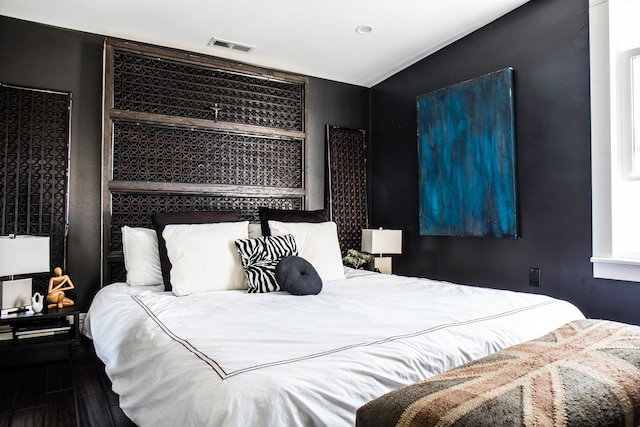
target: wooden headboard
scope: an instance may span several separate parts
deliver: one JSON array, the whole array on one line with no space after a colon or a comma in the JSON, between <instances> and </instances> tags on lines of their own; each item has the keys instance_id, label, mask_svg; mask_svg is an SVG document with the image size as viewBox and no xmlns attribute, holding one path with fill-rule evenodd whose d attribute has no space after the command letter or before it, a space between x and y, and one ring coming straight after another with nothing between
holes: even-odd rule
<instances>
[{"instance_id":1,"label":"wooden headboard","mask_svg":"<svg viewBox=\"0 0 640 427\"><path fill-rule=\"evenodd\" d=\"M152 228L151 217L154 213L199 210L238 210L247 221L258 222L258 206L288 209L303 209L308 206L305 181L306 107L308 80L303 77L187 53L111 39L106 39L105 47L103 126L102 229L102 285L125 279L120 228L124 225Z\"/></svg>"}]
</instances>

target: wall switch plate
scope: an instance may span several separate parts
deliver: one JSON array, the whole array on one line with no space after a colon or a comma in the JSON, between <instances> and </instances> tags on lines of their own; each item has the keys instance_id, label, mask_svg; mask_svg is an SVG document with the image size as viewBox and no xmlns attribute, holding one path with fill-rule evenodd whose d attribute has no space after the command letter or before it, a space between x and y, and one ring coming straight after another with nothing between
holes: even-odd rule
<instances>
[{"instance_id":1,"label":"wall switch plate","mask_svg":"<svg viewBox=\"0 0 640 427\"><path fill-rule=\"evenodd\" d=\"M529 285L531 286L540 287L541 285L541 272L540 268L533 267L529 267Z\"/></svg>"}]
</instances>

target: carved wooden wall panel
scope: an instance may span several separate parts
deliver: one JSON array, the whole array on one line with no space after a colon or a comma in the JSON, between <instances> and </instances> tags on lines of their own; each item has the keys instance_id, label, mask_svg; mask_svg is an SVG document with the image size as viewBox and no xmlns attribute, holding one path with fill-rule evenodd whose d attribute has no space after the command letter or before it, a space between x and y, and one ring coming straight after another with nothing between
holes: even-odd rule
<instances>
[{"instance_id":1,"label":"carved wooden wall panel","mask_svg":"<svg viewBox=\"0 0 640 427\"><path fill-rule=\"evenodd\" d=\"M157 212L204 210L239 210L244 218L257 223L259 206L290 209L306 208L306 190L304 176L307 78L208 57L116 40L105 42L105 73L103 157L103 284L124 279L120 228L124 225L151 227L151 216Z\"/></svg>"},{"instance_id":2,"label":"carved wooden wall panel","mask_svg":"<svg viewBox=\"0 0 640 427\"><path fill-rule=\"evenodd\" d=\"M114 53L114 108L124 110L219 121L302 131L304 130L304 82L287 82L214 68L200 64L193 64L165 58L160 58L119 50Z\"/></svg>"},{"instance_id":3,"label":"carved wooden wall panel","mask_svg":"<svg viewBox=\"0 0 640 427\"><path fill-rule=\"evenodd\" d=\"M267 199L255 197L229 197L209 195L142 194L113 193L112 198L111 244L110 251L118 251L121 247L121 239L120 228L125 225L140 227L153 227L151 221L151 214L162 212L209 211L240 211L242 219L257 223L259 220L256 209L261 206L282 209L302 209L302 198L277 198Z\"/></svg>"},{"instance_id":4,"label":"carved wooden wall panel","mask_svg":"<svg viewBox=\"0 0 640 427\"><path fill-rule=\"evenodd\" d=\"M276 138L219 131L203 128L199 129L149 124L114 121L113 154L113 179L123 181L136 181L244 185L290 188L302 188L303 182L302 168L303 140L291 138Z\"/></svg>"},{"instance_id":5,"label":"carved wooden wall panel","mask_svg":"<svg viewBox=\"0 0 640 427\"><path fill-rule=\"evenodd\" d=\"M69 93L23 88L0 84L0 235L12 234L49 236L51 241L51 265L65 267L66 255L67 206L67 185L69 150L69 128L71 97ZM39 274L34 277L34 291L45 292L49 274Z\"/></svg>"},{"instance_id":6,"label":"carved wooden wall panel","mask_svg":"<svg viewBox=\"0 0 640 427\"><path fill-rule=\"evenodd\" d=\"M352 129L328 125L326 129L329 183L329 206L331 219L337 223L340 244L343 256L349 248L360 250L361 244L361 230L368 227L366 175L366 150L365 131L360 129Z\"/></svg>"}]
</instances>

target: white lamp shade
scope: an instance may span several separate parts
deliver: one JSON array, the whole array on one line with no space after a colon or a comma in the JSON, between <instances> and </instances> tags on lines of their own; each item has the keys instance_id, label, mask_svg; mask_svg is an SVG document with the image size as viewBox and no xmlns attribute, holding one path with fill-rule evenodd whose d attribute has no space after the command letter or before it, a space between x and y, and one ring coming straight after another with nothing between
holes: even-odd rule
<instances>
[{"instance_id":1,"label":"white lamp shade","mask_svg":"<svg viewBox=\"0 0 640 427\"><path fill-rule=\"evenodd\" d=\"M402 254L402 230L378 229L362 229L362 244L361 251L374 254Z\"/></svg>"},{"instance_id":2,"label":"white lamp shade","mask_svg":"<svg viewBox=\"0 0 640 427\"><path fill-rule=\"evenodd\" d=\"M50 247L50 241L49 237L30 236L17 236L14 238L7 236L0 236L0 277L43 272L50 272L50 259L49 255Z\"/></svg>"}]
</instances>

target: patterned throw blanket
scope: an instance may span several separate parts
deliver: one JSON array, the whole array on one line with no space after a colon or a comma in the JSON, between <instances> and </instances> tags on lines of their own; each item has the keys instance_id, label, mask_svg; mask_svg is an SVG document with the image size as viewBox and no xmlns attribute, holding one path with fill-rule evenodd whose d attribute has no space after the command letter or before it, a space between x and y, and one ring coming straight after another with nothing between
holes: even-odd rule
<instances>
[{"instance_id":1,"label":"patterned throw blanket","mask_svg":"<svg viewBox=\"0 0 640 427\"><path fill-rule=\"evenodd\" d=\"M540 338L513 346L424 381L407 386L377 398L358 409L356 426L360 427L401 426L471 426L475 427L518 426L578 426L640 426L640 327L602 320L580 320L571 322Z\"/></svg>"}]
</instances>

